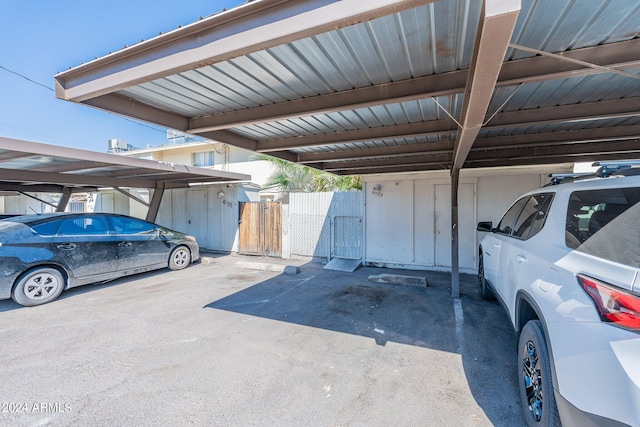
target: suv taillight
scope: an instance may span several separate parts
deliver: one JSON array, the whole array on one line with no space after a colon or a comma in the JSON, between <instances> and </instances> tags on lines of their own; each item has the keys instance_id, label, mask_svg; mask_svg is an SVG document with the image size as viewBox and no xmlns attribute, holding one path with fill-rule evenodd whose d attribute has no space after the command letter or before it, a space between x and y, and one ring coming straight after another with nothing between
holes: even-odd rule
<instances>
[{"instance_id":1,"label":"suv taillight","mask_svg":"<svg viewBox=\"0 0 640 427\"><path fill-rule=\"evenodd\" d=\"M577 277L580 284L594 303L602 321L612 323L622 328L637 332L640 332L640 297L632 294L626 291L587 276L578 274Z\"/></svg>"}]
</instances>

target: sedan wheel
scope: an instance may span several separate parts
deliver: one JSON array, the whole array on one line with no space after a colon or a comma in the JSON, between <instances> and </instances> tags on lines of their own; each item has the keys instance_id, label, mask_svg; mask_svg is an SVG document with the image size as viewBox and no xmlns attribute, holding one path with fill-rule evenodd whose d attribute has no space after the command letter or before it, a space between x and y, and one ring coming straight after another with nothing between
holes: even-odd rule
<instances>
[{"instance_id":1,"label":"sedan wheel","mask_svg":"<svg viewBox=\"0 0 640 427\"><path fill-rule=\"evenodd\" d=\"M24 306L34 306L50 302L56 299L62 292L66 285L64 277L58 270L51 268L37 268L26 273L20 279L13 290L12 297L15 302Z\"/></svg>"},{"instance_id":2,"label":"sedan wheel","mask_svg":"<svg viewBox=\"0 0 640 427\"><path fill-rule=\"evenodd\" d=\"M527 323L520 334L518 357L521 368L519 385L522 410L527 426L556 426L560 425L552 384L551 372L549 356L540 320L532 320Z\"/></svg>"},{"instance_id":3,"label":"sedan wheel","mask_svg":"<svg viewBox=\"0 0 640 427\"><path fill-rule=\"evenodd\" d=\"M191 256L190 252L187 248L183 246L179 246L172 251L169 258L169 268L172 270L180 270L186 268L190 263Z\"/></svg>"}]
</instances>

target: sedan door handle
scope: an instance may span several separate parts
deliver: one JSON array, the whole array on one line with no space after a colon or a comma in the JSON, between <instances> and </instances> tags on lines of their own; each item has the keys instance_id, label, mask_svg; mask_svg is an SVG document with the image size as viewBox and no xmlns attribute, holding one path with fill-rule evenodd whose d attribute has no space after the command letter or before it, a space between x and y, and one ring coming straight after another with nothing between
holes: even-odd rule
<instances>
[{"instance_id":1,"label":"sedan door handle","mask_svg":"<svg viewBox=\"0 0 640 427\"><path fill-rule=\"evenodd\" d=\"M76 248L76 245L73 243L66 243L57 245L58 250L59 249L66 250L72 250Z\"/></svg>"},{"instance_id":2,"label":"sedan door handle","mask_svg":"<svg viewBox=\"0 0 640 427\"><path fill-rule=\"evenodd\" d=\"M123 247L131 247L132 245L132 243L130 242L122 242L118 244L118 246Z\"/></svg>"},{"instance_id":3,"label":"sedan door handle","mask_svg":"<svg viewBox=\"0 0 640 427\"><path fill-rule=\"evenodd\" d=\"M525 256L523 255L517 255L516 258L517 262L520 263L525 263L527 260Z\"/></svg>"}]
</instances>

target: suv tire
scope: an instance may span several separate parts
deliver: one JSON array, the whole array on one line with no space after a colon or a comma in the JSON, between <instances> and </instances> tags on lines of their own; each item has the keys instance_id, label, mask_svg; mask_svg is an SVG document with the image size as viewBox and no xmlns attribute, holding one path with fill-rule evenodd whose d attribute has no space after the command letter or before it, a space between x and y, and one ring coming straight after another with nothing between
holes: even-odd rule
<instances>
[{"instance_id":1,"label":"suv tire","mask_svg":"<svg viewBox=\"0 0 640 427\"><path fill-rule=\"evenodd\" d=\"M496 298L494 294L488 285L484 274L484 270L483 255L482 251L479 251L479 258L478 277L479 293L480 297L484 300L495 300Z\"/></svg>"},{"instance_id":2,"label":"suv tire","mask_svg":"<svg viewBox=\"0 0 640 427\"><path fill-rule=\"evenodd\" d=\"M518 347L518 364L521 370L519 376L519 391L522 410L527 426L561 426L557 409L552 382L552 376L548 351L541 322L537 320L530 320L524 327L520 335Z\"/></svg>"}]
</instances>

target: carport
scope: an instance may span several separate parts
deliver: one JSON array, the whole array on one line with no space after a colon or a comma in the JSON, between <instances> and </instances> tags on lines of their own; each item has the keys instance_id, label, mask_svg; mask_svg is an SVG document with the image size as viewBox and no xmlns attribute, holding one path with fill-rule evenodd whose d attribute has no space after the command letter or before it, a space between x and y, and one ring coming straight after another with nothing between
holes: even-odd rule
<instances>
[{"instance_id":1,"label":"carport","mask_svg":"<svg viewBox=\"0 0 640 427\"><path fill-rule=\"evenodd\" d=\"M110 187L134 199L148 208L146 220L155 221L164 191L168 189L187 187L191 184L232 181L250 181L249 175L182 165L161 163L156 161L132 158L117 155L49 145L26 141L0 137L0 192L17 193L36 198L32 193L57 193L63 195L55 208L57 212L64 212L72 193L98 192L98 188ZM143 188L152 190L153 194L149 203L132 194L126 189Z\"/></svg>"},{"instance_id":2,"label":"carport","mask_svg":"<svg viewBox=\"0 0 640 427\"><path fill-rule=\"evenodd\" d=\"M640 6L634 2L575 2L567 0L437 0L349 0L256 0L217 14L60 73L55 78L58 97L340 174L377 174L445 169L451 171L452 229L452 294L459 294L458 259L458 185L461 169L634 158L640 157L640 28Z\"/></svg>"}]
</instances>

